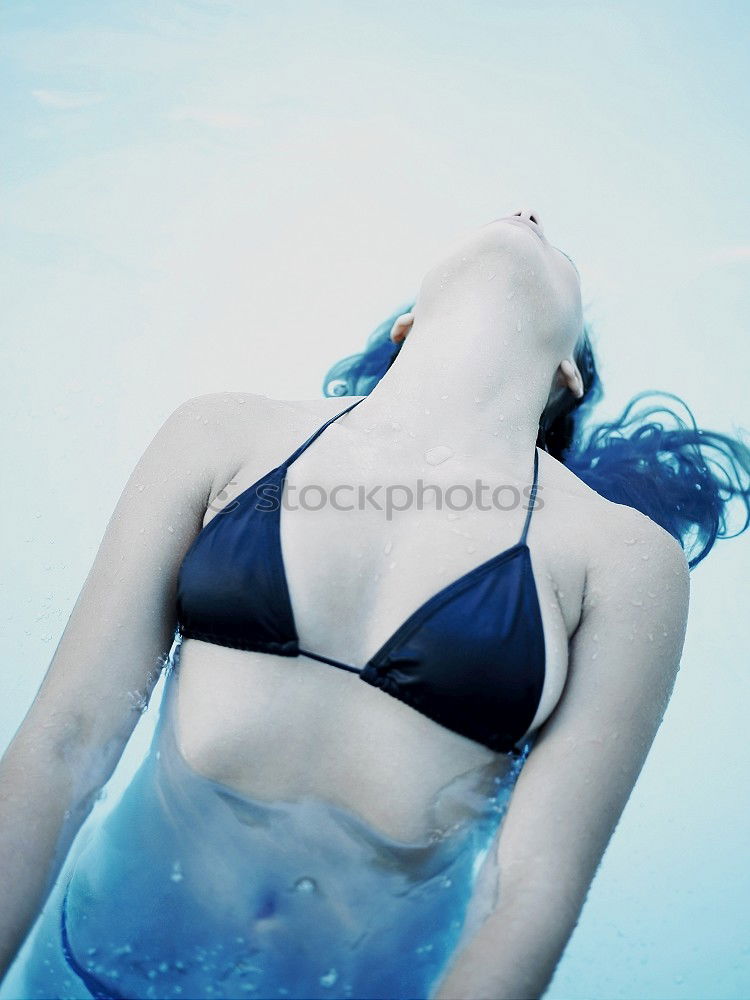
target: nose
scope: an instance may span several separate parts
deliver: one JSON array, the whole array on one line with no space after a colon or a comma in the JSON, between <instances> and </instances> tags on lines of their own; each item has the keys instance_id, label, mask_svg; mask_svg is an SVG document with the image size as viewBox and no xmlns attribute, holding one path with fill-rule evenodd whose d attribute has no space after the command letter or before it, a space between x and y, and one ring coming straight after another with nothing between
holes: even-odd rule
<instances>
[{"instance_id":1,"label":"nose","mask_svg":"<svg viewBox=\"0 0 750 1000\"><path fill-rule=\"evenodd\" d=\"M512 213L516 216L520 217L534 225L539 232L542 236L544 232L539 215L531 210L525 209Z\"/></svg>"}]
</instances>

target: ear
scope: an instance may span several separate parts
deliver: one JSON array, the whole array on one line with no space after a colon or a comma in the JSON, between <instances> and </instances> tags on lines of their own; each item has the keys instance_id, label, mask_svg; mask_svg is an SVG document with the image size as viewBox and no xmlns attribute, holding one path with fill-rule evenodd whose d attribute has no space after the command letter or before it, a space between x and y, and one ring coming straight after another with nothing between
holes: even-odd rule
<instances>
[{"instance_id":1,"label":"ear","mask_svg":"<svg viewBox=\"0 0 750 1000\"><path fill-rule=\"evenodd\" d=\"M567 387L578 400L582 397L584 393L583 379L577 366L571 359L564 359L560 364L558 368L556 380L557 384Z\"/></svg>"},{"instance_id":2,"label":"ear","mask_svg":"<svg viewBox=\"0 0 750 1000\"><path fill-rule=\"evenodd\" d=\"M414 312L408 312L399 316L394 323L390 333L390 338L393 343L402 343L406 338L410 330L414 320Z\"/></svg>"}]
</instances>

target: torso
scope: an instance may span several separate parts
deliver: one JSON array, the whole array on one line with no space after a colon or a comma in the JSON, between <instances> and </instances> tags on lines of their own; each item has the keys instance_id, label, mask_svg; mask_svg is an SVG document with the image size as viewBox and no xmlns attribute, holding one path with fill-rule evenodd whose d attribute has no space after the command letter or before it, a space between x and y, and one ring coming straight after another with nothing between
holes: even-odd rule
<instances>
[{"instance_id":1,"label":"torso","mask_svg":"<svg viewBox=\"0 0 750 1000\"><path fill-rule=\"evenodd\" d=\"M408 841L423 836L433 803L443 794L443 816L462 806L450 803L450 782L471 771L481 783L508 764L485 746L452 732L359 680L357 676L307 657L289 657L244 651L185 638L180 657L175 739L191 769L252 797L276 802L310 794L350 809L386 835ZM526 512L524 500L517 509L455 512L427 506L394 514L392 520L371 507L349 511L282 508L281 538L285 569L301 647L361 667L412 611L449 582L518 541ZM568 643L580 620L587 568L598 523L611 516L604 501L553 458L539 452L539 495L544 505L536 508L527 538L541 610L546 651L545 683L531 733L545 722L560 699L568 670ZM346 398L290 402L263 398L261 408L235 408L245 416L227 437L227 453L217 457L215 485L203 523L283 460L324 421L352 402ZM313 483L328 490L338 484L415 483L418 477L437 484L513 481L496 471L459 468L455 465L387 467L377 441L355 435L337 420L289 468L285 497L294 500L302 486Z\"/></svg>"}]
</instances>

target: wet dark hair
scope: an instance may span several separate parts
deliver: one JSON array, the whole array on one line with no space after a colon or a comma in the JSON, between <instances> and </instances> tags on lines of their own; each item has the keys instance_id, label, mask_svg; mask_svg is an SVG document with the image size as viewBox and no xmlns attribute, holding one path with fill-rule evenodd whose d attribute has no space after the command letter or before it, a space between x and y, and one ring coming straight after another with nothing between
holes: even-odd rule
<instances>
[{"instance_id":1,"label":"wet dark hair","mask_svg":"<svg viewBox=\"0 0 750 1000\"><path fill-rule=\"evenodd\" d=\"M537 445L564 464L587 485L608 500L637 509L667 530L684 547L691 570L706 557L717 539L736 537L750 525L750 448L738 437L699 428L687 404L675 394L648 389L634 396L617 419L592 425L589 414L604 392L595 362L591 327L586 323L573 355L583 379L584 395L577 400L567 388L553 394L541 417ZM390 340L390 332L398 316L415 308L412 301L387 318L369 335L364 350L339 360L326 373L323 385L324 396L367 396L396 359L401 348ZM728 509L734 497L744 506L744 523L731 535L728 530ZM657 399L662 396L678 405L678 411ZM654 402L635 408L649 397L658 397Z\"/></svg>"}]
</instances>

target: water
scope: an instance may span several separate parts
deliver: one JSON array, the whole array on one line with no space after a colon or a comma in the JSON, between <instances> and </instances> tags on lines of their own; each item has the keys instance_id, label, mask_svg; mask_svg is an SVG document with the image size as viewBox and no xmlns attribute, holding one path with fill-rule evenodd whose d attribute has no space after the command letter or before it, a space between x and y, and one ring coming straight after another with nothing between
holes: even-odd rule
<instances>
[{"instance_id":1,"label":"water","mask_svg":"<svg viewBox=\"0 0 750 1000\"><path fill-rule=\"evenodd\" d=\"M174 704L177 670L168 670L159 717L150 750L116 805L100 821L92 813L34 930L0 991L0 998L164 997L427 997L464 931L480 920L495 900L496 878L489 849L522 763L508 759L507 770L491 779L492 794L478 793L475 779L462 776L446 785L438 798L461 804L461 819L414 842L396 841L379 833L353 813L312 798L270 803L244 796L193 771L179 753L169 720Z\"/></svg>"}]
</instances>

